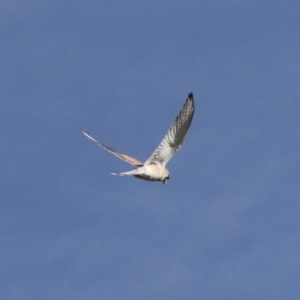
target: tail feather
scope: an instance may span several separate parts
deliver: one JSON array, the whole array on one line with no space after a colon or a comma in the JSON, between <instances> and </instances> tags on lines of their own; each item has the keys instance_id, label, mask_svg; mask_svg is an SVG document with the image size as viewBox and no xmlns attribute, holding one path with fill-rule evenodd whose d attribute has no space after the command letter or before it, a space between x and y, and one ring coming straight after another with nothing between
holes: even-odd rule
<instances>
[{"instance_id":1,"label":"tail feather","mask_svg":"<svg viewBox=\"0 0 300 300\"><path fill-rule=\"evenodd\" d=\"M117 173L111 173L112 175L121 176L132 176L142 174L144 173L144 168L142 167L138 168L137 169L125 172Z\"/></svg>"},{"instance_id":2,"label":"tail feather","mask_svg":"<svg viewBox=\"0 0 300 300\"><path fill-rule=\"evenodd\" d=\"M126 176L121 173L111 173L111 175L120 176Z\"/></svg>"}]
</instances>

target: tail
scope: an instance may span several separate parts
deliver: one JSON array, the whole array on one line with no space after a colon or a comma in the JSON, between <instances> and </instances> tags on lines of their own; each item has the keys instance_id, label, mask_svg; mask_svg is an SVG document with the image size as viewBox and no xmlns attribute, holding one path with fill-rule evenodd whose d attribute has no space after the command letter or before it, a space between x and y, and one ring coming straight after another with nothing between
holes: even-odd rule
<instances>
[{"instance_id":1,"label":"tail","mask_svg":"<svg viewBox=\"0 0 300 300\"><path fill-rule=\"evenodd\" d=\"M144 167L139 167L141 168L138 168L134 170L125 172L117 173L111 173L112 175L123 176L132 176L142 174L144 173Z\"/></svg>"}]
</instances>

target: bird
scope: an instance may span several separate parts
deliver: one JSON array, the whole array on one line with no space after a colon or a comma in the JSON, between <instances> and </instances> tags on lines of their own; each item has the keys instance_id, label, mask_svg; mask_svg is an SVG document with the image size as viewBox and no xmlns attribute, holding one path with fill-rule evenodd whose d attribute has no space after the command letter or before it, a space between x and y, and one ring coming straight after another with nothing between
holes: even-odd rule
<instances>
[{"instance_id":1,"label":"bird","mask_svg":"<svg viewBox=\"0 0 300 300\"><path fill-rule=\"evenodd\" d=\"M193 119L195 108L193 93L189 93L187 98L183 107L161 142L148 159L143 163L135 158L117 151L105 145L94 138L87 132L83 130L81 132L88 138L106 150L120 159L136 167L134 170L118 173L111 173L112 175L125 176L133 176L139 179L150 181L159 181L166 184L170 178L170 173L166 166L169 161L182 145Z\"/></svg>"}]
</instances>

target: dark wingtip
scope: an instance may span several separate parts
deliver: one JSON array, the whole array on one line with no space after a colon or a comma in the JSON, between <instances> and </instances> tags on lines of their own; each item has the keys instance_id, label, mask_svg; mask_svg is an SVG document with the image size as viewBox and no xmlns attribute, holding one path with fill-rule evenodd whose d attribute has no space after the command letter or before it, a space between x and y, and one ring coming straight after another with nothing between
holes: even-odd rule
<instances>
[{"instance_id":1,"label":"dark wingtip","mask_svg":"<svg viewBox=\"0 0 300 300\"><path fill-rule=\"evenodd\" d=\"M186 103L190 103L191 106L193 111L195 110L195 104L193 94L191 91L188 95L188 97L186 101Z\"/></svg>"}]
</instances>

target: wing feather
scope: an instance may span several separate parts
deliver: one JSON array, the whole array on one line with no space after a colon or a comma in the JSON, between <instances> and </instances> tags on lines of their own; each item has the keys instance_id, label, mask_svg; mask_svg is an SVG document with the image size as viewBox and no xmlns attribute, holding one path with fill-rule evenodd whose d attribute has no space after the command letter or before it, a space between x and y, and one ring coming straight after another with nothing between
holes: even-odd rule
<instances>
[{"instance_id":1,"label":"wing feather","mask_svg":"<svg viewBox=\"0 0 300 300\"><path fill-rule=\"evenodd\" d=\"M191 124L193 117L195 109L195 105L193 97L193 93L190 93L182 109L160 144L153 153L150 157L144 164L153 164L161 165L165 167L168 162L172 157L180 148L184 141L186 135Z\"/></svg>"},{"instance_id":2,"label":"wing feather","mask_svg":"<svg viewBox=\"0 0 300 300\"><path fill-rule=\"evenodd\" d=\"M127 162L128 163L137 166L142 166L143 164L143 163L136 159L132 157L125 154L123 154L101 143L95 139L86 132L82 130L82 132L85 136L93 141L98 144L98 145L106 150L112 154L116 156L120 159Z\"/></svg>"}]
</instances>

